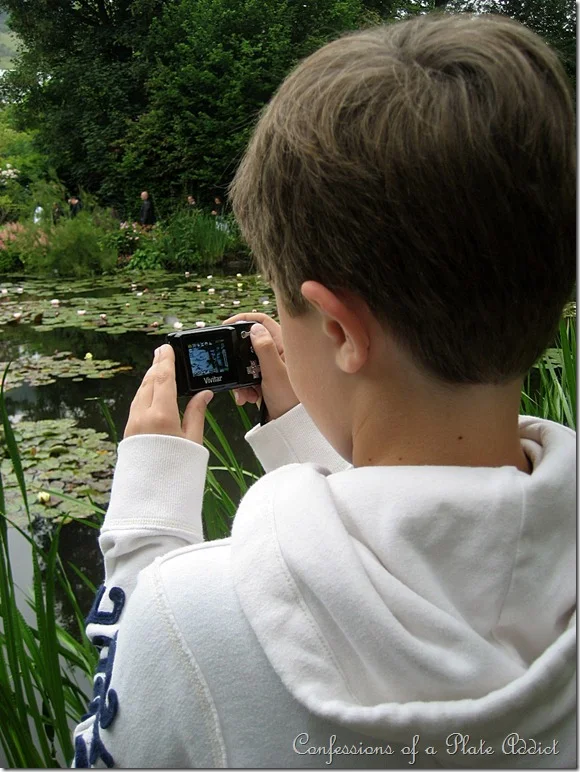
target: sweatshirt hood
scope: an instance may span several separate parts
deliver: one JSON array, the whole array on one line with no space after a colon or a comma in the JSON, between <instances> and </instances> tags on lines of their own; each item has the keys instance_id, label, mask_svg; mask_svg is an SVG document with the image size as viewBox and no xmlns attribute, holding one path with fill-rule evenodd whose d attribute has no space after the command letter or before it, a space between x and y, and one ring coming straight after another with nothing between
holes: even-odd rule
<instances>
[{"instance_id":1,"label":"sweatshirt hood","mask_svg":"<svg viewBox=\"0 0 580 772\"><path fill-rule=\"evenodd\" d=\"M499 742L499 726L524 724L530 734L548 731L565 720L575 705L575 539L576 535L575 432L551 422L520 418L520 440L534 468L530 476L512 467L363 467L332 474L317 464L290 464L260 479L243 498L232 530L232 561L236 591L246 615L271 664L293 696L315 714L374 737L404 742L416 732L433 741L449 728Z\"/></svg>"}]
</instances>

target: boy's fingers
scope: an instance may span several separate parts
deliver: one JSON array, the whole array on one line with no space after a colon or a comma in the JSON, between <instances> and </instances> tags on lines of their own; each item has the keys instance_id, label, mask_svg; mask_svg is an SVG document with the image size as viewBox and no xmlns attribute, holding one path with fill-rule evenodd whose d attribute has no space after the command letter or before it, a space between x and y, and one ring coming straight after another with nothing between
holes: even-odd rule
<instances>
[{"instance_id":1,"label":"boy's fingers","mask_svg":"<svg viewBox=\"0 0 580 772\"><path fill-rule=\"evenodd\" d=\"M243 321L256 322L262 324L270 333L275 342L279 353L282 354L283 348L282 338L280 325L271 317L267 314L256 312L257 313L249 312L235 315L221 323L224 324L231 324L238 321Z\"/></svg>"},{"instance_id":2,"label":"boy's fingers","mask_svg":"<svg viewBox=\"0 0 580 772\"><path fill-rule=\"evenodd\" d=\"M182 430L186 438L201 445L203 444L203 439L205 416L206 407L214 396L213 392L206 390L195 395L189 402L184 413L182 424Z\"/></svg>"},{"instance_id":3,"label":"boy's fingers","mask_svg":"<svg viewBox=\"0 0 580 772\"><path fill-rule=\"evenodd\" d=\"M252 345L259 359L262 373L274 374L278 373L281 369L285 372L285 367L280 357L280 353L276 341L265 326L259 323L255 323L252 327L250 331Z\"/></svg>"},{"instance_id":4,"label":"boy's fingers","mask_svg":"<svg viewBox=\"0 0 580 772\"><path fill-rule=\"evenodd\" d=\"M255 404L261 397L261 389L258 387L247 387L234 390L235 403L241 406L247 402Z\"/></svg>"}]
</instances>

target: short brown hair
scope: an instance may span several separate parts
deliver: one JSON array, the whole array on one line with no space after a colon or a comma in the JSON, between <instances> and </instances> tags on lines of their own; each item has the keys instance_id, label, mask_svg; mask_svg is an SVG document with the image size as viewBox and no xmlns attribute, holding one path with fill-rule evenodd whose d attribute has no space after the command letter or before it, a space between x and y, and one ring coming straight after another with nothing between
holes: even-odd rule
<instances>
[{"instance_id":1,"label":"short brown hair","mask_svg":"<svg viewBox=\"0 0 580 772\"><path fill-rule=\"evenodd\" d=\"M555 53L540 38L520 24L503 17L436 14L357 32L331 42L306 59L289 75L262 114L230 189L233 210L262 274L278 288L288 313L298 316L309 308L299 289L305 280L319 281L330 289L355 291L410 351L417 364L444 381L460 383L499 383L525 374L550 342L575 280L575 137L573 105L568 81Z\"/></svg>"}]
</instances>

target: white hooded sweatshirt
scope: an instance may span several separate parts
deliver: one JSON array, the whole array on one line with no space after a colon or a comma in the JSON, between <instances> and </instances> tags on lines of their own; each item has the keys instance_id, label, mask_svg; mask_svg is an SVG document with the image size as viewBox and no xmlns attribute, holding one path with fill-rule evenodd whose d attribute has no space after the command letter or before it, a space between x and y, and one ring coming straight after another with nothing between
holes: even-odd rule
<instances>
[{"instance_id":1,"label":"white hooded sweatshirt","mask_svg":"<svg viewBox=\"0 0 580 772\"><path fill-rule=\"evenodd\" d=\"M75 731L75 766L280 768L571 767L576 766L575 541L575 432L554 423L531 418L520 418L521 443L534 468L531 476L512 467L490 468L435 466L353 468L334 452L300 405L282 417L248 433L247 438L267 472L242 498L229 539L202 543L201 511L208 452L198 444L170 436L134 436L120 443L111 499L101 538L107 578L88 619L88 634L103 647L89 714Z\"/></svg>"}]
</instances>

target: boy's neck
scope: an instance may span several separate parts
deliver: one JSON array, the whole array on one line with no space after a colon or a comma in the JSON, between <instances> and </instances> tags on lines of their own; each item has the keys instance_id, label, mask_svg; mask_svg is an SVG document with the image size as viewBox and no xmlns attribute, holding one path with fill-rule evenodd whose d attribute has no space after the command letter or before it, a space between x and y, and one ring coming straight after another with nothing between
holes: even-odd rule
<instances>
[{"instance_id":1,"label":"boy's neck","mask_svg":"<svg viewBox=\"0 0 580 772\"><path fill-rule=\"evenodd\" d=\"M518 418L520 395L520 383L514 383L507 386L469 386L458 388L433 390L429 392L407 390L371 396L356 402L363 407L354 415L352 462L354 466L395 465L441 465L483 467L514 466L525 473L531 473L531 465L521 446L518 429Z\"/></svg>"}]
</instances>

